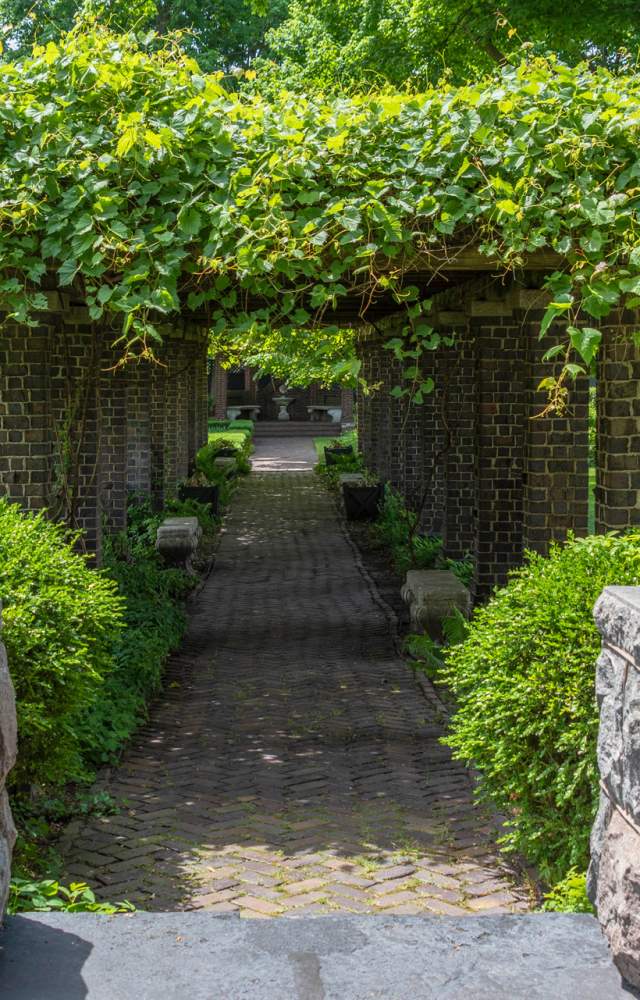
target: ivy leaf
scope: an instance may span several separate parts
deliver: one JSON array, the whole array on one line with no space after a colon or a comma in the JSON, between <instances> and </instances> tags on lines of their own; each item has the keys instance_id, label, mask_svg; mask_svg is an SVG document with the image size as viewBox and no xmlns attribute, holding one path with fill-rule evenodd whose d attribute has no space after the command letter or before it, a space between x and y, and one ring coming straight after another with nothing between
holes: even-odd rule
<instances>
[{"instance_id":1,"label":"ivy leaf","mask_svg":"<svg viewBox=\"0 0 640 1000\"><path fill-rule=\"evenodd\" d=\"M569 325L568 332L573 347L588 367L590 366L598 350L602 337L601 331L590 327L586 327L579 329Z\"/></svg>"},{"instance_id":2,"label":"ivy leaf","mask_svg":"<svg viewBox=\"0 0 640 1000\"><path fill-rule=\"evenodd\" d=\"M200 231L202 224L202 216L195 208L191 207L186 209L181 210L178 214L177 220L181 230L188 236L196 236Z\"/></svg>"}]
</instances>

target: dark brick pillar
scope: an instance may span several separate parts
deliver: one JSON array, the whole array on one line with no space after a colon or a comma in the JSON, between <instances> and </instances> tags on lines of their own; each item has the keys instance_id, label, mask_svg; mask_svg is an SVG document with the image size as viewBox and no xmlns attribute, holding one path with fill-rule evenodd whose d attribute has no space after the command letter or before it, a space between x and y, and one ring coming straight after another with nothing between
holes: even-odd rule
<instances>
[{"instance_id":1,"label":"dark brick pillar","mask_svg":"<svg viewBox=\"0 0 640 1000\"><path fill-rule=\"evenodd\" d=\"M132 366L125 372L126 388L126 415L125 419L127 446L127 487L130 491L145 494L152 493L152 431L153 411L152 398L154 382L153 375L158 365L142 360L139 364Z\"/></svg>"},{"instance_id":2,"label":"dark brick pillar","mask_svg":"<svg viewBox=\"0 0 640 1000\"><path fill-rule=\"evenodd\" d=\"M456 337L454 347L441 349L437 373L440 397L445 396L450 445L443 460L443 517L442 532L445 554L451 558L459 559L474 551L476 543L478 512L477 484L478 480L477 443L478 402L477 395L477 359L476 342L469 332L468 319L464 313L442 312L437 319L437 331Z\"/></svg>"},{"instance_id":3,"label":"dark brick pillar","mask_svg":"<svg viewBox=\"0 0 640 1000\"><path fill-rule=\"evenodd\" d=\"M214 396L214 415L217 420L225 420L227 415L227 372L215 358L214 365L213 392Z\"/></svg>"},{"instance_id":4,"label":"dark brick pillar","mask_svg":"<svg viewBox=\"0 0 640 1000\"><path fill-rule=\"evenodd\" d=\"M528 347L507 297L492 289L488 294L500 297L482 299L478 298L470 303L470 328L477 341L477 387L478 419L477 424L478 524L476 546L476 597L483 598L488 596L495 584L504 584L509 569L522 562L523 480L526 438L525 427L527 412L525 399Z\"/></svg>"},{"instance_id":5,"label":"dark brick pillar","mask_svg":"<svg viewBox=\"0 0 640 1000\"><path fill-rule=\"evenodd\" d=\"M353 424L354 418L354 390L349 388L341 388L340 401L342 414L341 421L344 427L348 427Z\"/></svg>"},{"instance_id":6,"label":"dark brick pillar","mask_svg":"<svg viewBox=\"0 0 640 1000\"><path fill-rule=\"evenodd\" d=\"M37 510L48 506L54 437L49 406L50 348L50 329L46 325L32 329L9 325L0 330L0 495L7 495L26 509Z\"/></svg>"},{"instance_id":7,"label":"dark brick pillar","mask_svg":"<svg viewBox=\"0 0 640 1000\"><path fill-rule=\"evenodd\" d=\"M127 374L121 370L106 370L113 362L113 354L108 352L98 381L98 402L100 417L100 430L98 464L98 485L99 513L104 521L106 532L120 531L126 527L127 511L127 465L128 461L127 438Z\"/></svg>"},{"instance_id":8,"label":"dark brick pillar","mask_svg":"<svg viewBox=\"0 0 640 1000\"><path fill-rule=\"evenodd\" d=\"M522 290L516 293L519 306L516 313L529 344L526 427L527 437L523 508L523 546L546 555L551 541L563 541L570 530L578 535L586 535L588 528L588 377L580 377L571 385L567 411L563 414L554 413L544 417L540 416L547 403L547 394L537 388L544 378L559 373L563 363L542 362L545 352L557 343L566 341L566 331L557 323L543 340L539 341L539 331L545 305L538 291Z\"/></svg>"},{"instance_id":9,"label":"dark brick pillar","mask_svg":"<svg viewBox=\"0 0 640 1000\"><path fill-rule=\"evenodd\" d=\"M633 317L629 317L628 325L604 329L599 361L598 394L596 510L596 531L601 532L616 529L622 529L640 524L640 350L633 341L632 335L638 324L630 325Z\"/></svg>"}]
</instances>

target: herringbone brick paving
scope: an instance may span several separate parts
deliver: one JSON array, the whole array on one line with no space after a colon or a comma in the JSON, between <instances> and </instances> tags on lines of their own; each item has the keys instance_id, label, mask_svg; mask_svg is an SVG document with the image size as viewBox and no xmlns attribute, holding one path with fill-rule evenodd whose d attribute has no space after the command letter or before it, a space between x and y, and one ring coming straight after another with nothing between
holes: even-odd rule
<instances>
[{"instance_id":1,"label":"herringbone brick paving","mask_svg":"<svg viewBox=\"0 0 640 1000\"><path fill-rule=\"evenodd\" d=\"M143 909L172 910L201 908L251 917L349 912L359 913L446 914L512 912L528 908L527 893L511 880L496 856L494 823L473 804L471 778L440 743L443 716L437 696L423 697L395 648L388 616L341 526L333 500L310 473L253 474L240 487L227 520L215 569L195 602L183 648L169 663L164 695L105 786L120 806L120 813L74 824L63 841L67 877L91 881L105 899L127 898Z\"/></svg>"}]
</instances>

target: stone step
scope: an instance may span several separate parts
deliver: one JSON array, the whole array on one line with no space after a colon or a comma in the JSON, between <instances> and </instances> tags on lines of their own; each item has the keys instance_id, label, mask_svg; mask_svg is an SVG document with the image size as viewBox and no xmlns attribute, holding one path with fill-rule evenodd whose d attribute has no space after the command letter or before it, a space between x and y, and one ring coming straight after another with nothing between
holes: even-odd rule
<instances>
[{"instance_id":1,"label":"stone step","mask_svg":"<svg viewBox=\"0 0 640 1000\"><path fill-rule=\"evenodd\" d=\"M8 918L0 940L0 997L9 1000L218 1000L432 1000L631 1000L612 963L595 918L581 914L544 914L471 917L349 916L303 917L255 920L204 912L142 913L110 917L91 914L27 914Z\"/></svg>"},{"instance_id":2,"label":"stone step","mask_svg":"<svg viewBox=\"0 0 640 1000\"><path fill-rule=\"evenodd\" d=\"M301 436L306 437L337 437L342 433L341 425L322 422L300 421L257 421L255 425L254 437L281 437L288 436L297 437Z\"/></svg>"}]
</instances>

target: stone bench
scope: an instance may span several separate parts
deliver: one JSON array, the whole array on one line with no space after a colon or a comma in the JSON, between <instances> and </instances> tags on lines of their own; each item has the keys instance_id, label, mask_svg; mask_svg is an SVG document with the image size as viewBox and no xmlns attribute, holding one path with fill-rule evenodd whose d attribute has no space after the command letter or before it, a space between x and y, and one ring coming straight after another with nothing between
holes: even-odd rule
<instances>
[{"instance_id":1,"label":"stone bench","mask_svg":"<svg viewBox=\"0 0 640 1000\"><path fill-rule=\"evenodd\" d=\"M340 407L317 405L308 405L307 410L312 422L321 422L325 416L328 417L330 422L338 425L341 421L342 411Z\"/></svg>"},{"instance_id":2,"label":"stone bench","mask_svg":"<svg viewBox=\"0 0 640 1000\"><path fill-rule=\"evenodd\" d=\"M422 630L436 640L442 639L442 620L450 616L454 610L460 611L465 617L469 616L471 608L470 592L458 578L449 570L409 570L401 592L402 598L409 607L412 628L417 631Z\"/></svg>"},{"instance_id":3,"label":"stone bench","mask_svg":"<svg viewBox=\"0 0 640 1000\"><path fill-rule=\"evenodd\" d=\"M246 414L246 418L255 422L261 410L260 406L252 404L248 404L244 405L240 405L227 407L226 413L228 419L232 421L240 418L244 414Z\"/></svg>"},{"instance_id":4,"label":"stone bench","mask_svg":"<svg viewBox=\"0 0 640 1000\"><path fill-rule=\"evenodd\" d=\"M183 568L189 573L193 573L192 560L196 552L202 533L197 517L172 517L164 520L157 530L156 545L157 550L168 565Z\"/></svg>"}]
</instances>

